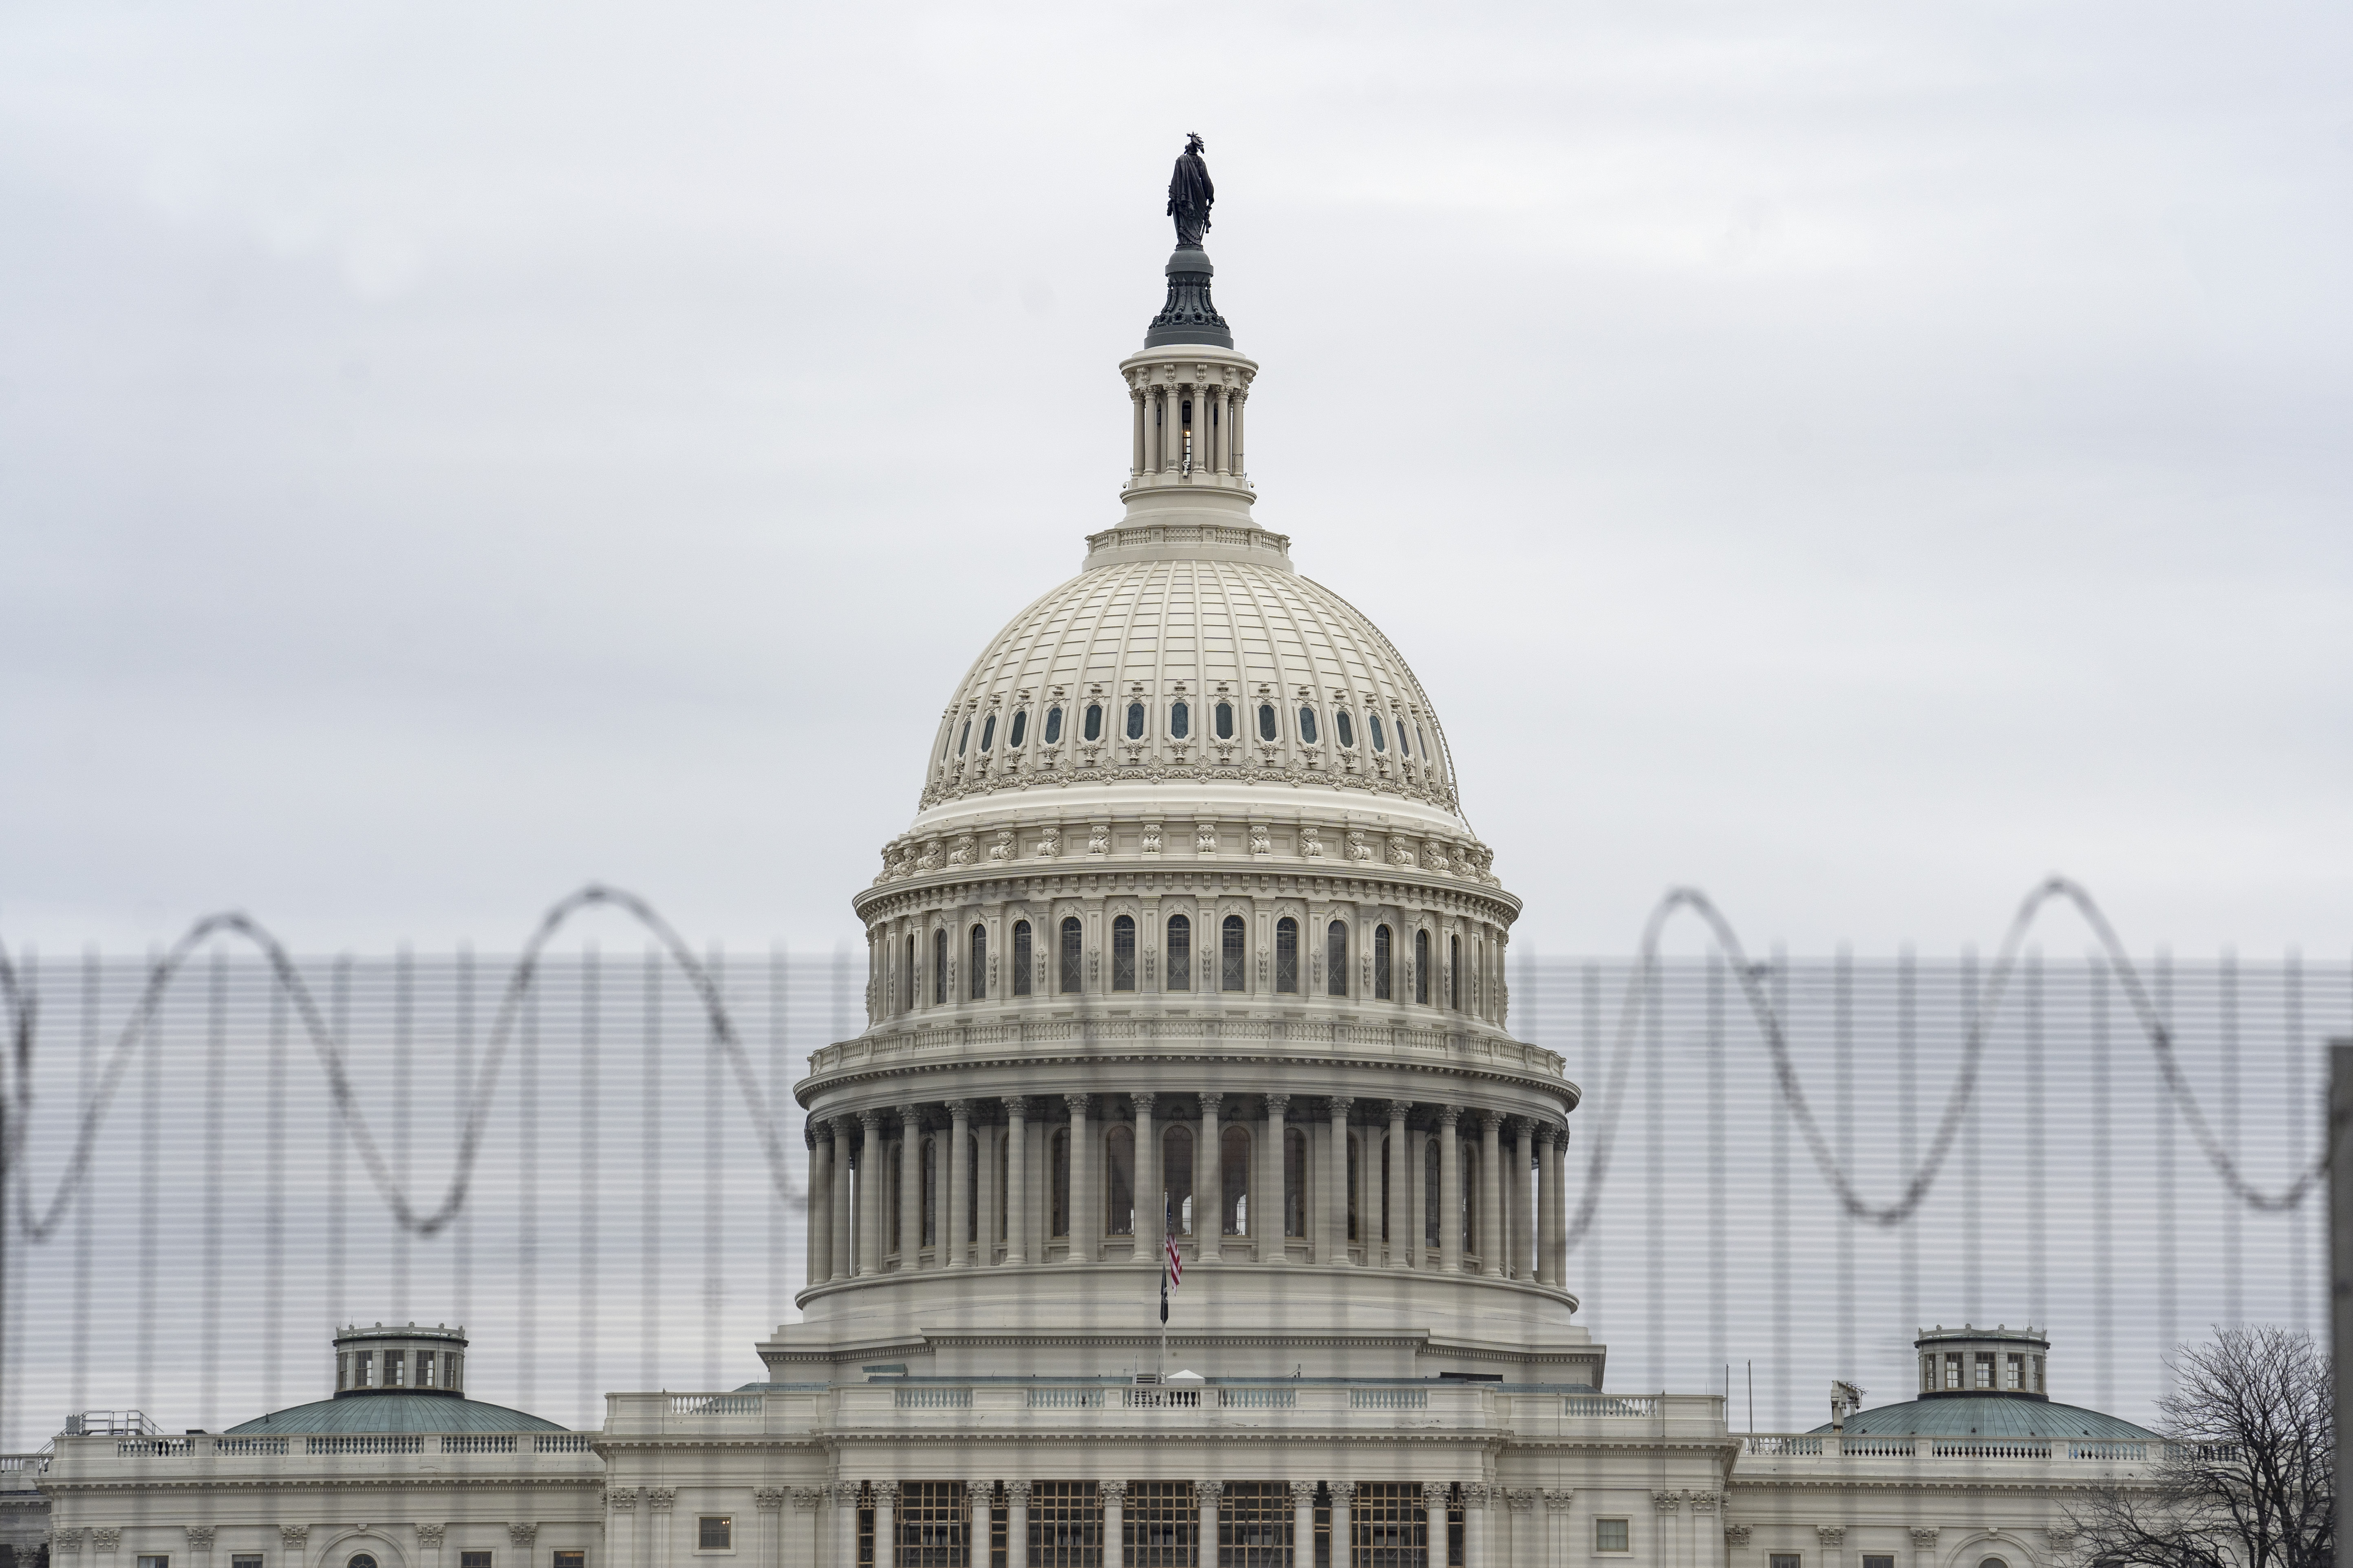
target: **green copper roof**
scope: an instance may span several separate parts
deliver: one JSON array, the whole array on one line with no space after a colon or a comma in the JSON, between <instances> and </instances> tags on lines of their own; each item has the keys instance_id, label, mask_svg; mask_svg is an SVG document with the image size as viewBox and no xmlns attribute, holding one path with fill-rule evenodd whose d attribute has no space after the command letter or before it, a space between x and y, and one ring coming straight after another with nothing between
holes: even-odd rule
<instances>
[{"instance_id":1,"label":"green copper roof","mask_svg":"<svg viewBox=\"0 0 2353 1568\"><path fill-rule=\"evenodd\" d=\"M1846 1418L1844 1432L1851 1436L2062 1437L2126 1440L2155 1438L2158 1435L2125 1420L2079 1407L2040 1400L1990 1394L1913 1401L1860 1412ZM1813 1430L1826 1434L1831 1428L1825 1425Z\"/></svg>"},{"instance_id":2,"label":"green copper roof","mask_svg":"<svg viewBox=\"0 0 2353 1568\"><path fill-rule=\"evenodd\" d=\"M556 1423L507 1407L444 1395L385 1392L317 1402L289 1408L228 1428L229 1435L280 1434L392 1434L502 1433L567 1430Z\"/></svg>"}]
</instances>

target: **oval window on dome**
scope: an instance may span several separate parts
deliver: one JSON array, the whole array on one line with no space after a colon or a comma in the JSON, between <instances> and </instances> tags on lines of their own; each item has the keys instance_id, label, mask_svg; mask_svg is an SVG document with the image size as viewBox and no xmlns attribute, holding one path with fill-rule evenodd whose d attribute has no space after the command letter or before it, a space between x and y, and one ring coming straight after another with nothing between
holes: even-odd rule
<instances>
[{"instance_id":1,"label":"oval window on dome","mask_svg":"<svg viewBox=\"0 0 2353 1568\"><path fill-rule=\"evenodd\" d=\"M964 754L970 738L971 721L968 718L963 723L956 744L956 753L960 756Z\"/></svg>"},{"instance_id":2,"label":"oval window on dome","mask_svg":"<svg viewBox=\"0 0 2353 1568\"><path fill-rule=\"evenodd\" d=\"M1220 741L1229 741L1234 738L1235 725L1233 709L1229 703L1220 702L1216 705L1214 719L1216 738Z\"/></svg>"},{"instance_id":3,"label":"oval window on dome","mask_svg":"<svg viewBox=\"0 0 2353 1568\"><path fill-rule=\"evenodd\" d=\"M1008 749L1018 749L1023 743L1025 738L1027 715L1026 709L1017 710L1009 729L1008 740Z\"/></svg>"},{"instance_id":4,"label":"oval window on dome","mask_svg":"<svg viewBox=\"0 0 2353 1568\"><path fill-rule=\"evenodd\" d=\"M1126 738L1131 741L1140 741L1145 735L1145 714L1144 703L1138 701L1129 703L1126 715L1125 729Z\"/></svg>"},{"instance_id":5,"label":"oval window on dome","mask_svg":"<svg viewBox=\"0 0 2353 1568\"><path fill-rule=\"evenodd\" d=\"M1387 750L1386 733L1381 718L1377 712L1368 714L1367 721L1374 751L1384 753Z\"/></svg>"},{"instance_id":6,"label":"oval window on dome","mask_svg":"<svg viewBox=\"0 0 2353 1568\"><path fill-rule=\"evenodd\" d=\"M1059 742L1061 737L1062 710L1058 706L1050 708L1045 721L1042 736L1043 743L1050 745Z\"/></svg>"},{"instance_id":7,"label":"oval window on dome","mask_svg":"<svg viewBox=\"0 0 2353 1568\"><path fill-rule=\"evenodd\" d=\"M1318 743L1318 735L1315 713L1312 707L1303 706L1299 711L1300 736L1303 743L1311 745Z\"/></svg>"},{"instance_id":8,"label":"oval window on dome","mask_svg":"<svg viewBox=\"0 0 2353 1568\"><path fill-rule=\"evenodd\" d=\"M1339 745L1345 748L1353 748L1356 743L1351 715L1345 710L1335 710L1335 732Z\"/></svg>"},{"instance_id":9,"label":"oval window on dome","mask_svg":"<svg viewBox=\"0 0 2353 1568\"><path fill-rule=\"evenodd\" d=\"M1397 726L1397 734L1398 749L1401 755L1411 756L1411 752L1408 734L1409 725L1406 721L1399 720Z\"/></svg>"},{"instance_id":10,"label":"oval window on dome","mask_svg":"<svg viewBox=\"0 0 2353 1568\"><path fill-rule=\"evenodd\" d=\"M992 748L996 727L997 715L993 712L985 717L979 745L979 750L983 752L988 752Z\"/></svg>"},{"instance_id":11,"label":"oval window on dome","mask_svg":"<svg viewBox=\"0 0 2353 1568\"><path fill-rule=\"evenodd\" d=\"M1103 738L1103 710L1100 704L1090 704L1085 712L1082 729L1083 740L1090 742L1097 742Z\"/></svg>"},{"instance_id":12,"label":"oval window on dome","mask_svg":"<svg viewBox=\"0 0 2353 1568\"><path fill-rule=\"evenodd\" d=\"M1261 738L1263 742L1272 742L1278 738L1276 712L1271 704L1262 704L1259 706L1258 722Z\"/></svg>"},{"instance_id":13,"label":"oval window on dome","mask_svg":"<svg viewBox=\"0 0 2353 1568\"><path fill-rule=\"evenodd\" d=\"M1173 739L1181 740L1187 739L1189 732L1189 708L1184 700L1177 700L1172 704L1170 711L1170 734ZM1130 738L1137 738L1139 733L1135 711L1132 709L1130 720Z\"/></svg>"}]
</instances>

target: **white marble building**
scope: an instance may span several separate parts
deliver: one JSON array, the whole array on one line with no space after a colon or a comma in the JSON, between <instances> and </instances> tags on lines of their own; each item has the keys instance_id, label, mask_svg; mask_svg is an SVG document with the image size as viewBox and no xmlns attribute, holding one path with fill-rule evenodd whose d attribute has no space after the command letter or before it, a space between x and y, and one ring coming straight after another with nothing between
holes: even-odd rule
<instances>
[{"instance_id":1,"label":"white marble building","mask_svg":"<svg viewBox=\"0 0 2353 1568\"><path fill-rule=\"evenodd\" d=\"M1556 1055L1512 1037L1504 955L1519 907L1467 819L1440 717L1398 649L1356 608L1295 570L1289 539L1258 525L1244 435L1255 374L1210 305L1208 258L1179 249L1145 347L1119 363L1131 410L1124 516L1088 538L1081 572L1018 613L959 681L926 742L919 809L854 901L869 947L866 1031L818 1051L797 1095L807 1114L810 1207L803 1317L758 1347L763 1380L729 1392L611 1394L603 1429L578 1435L463 1400L449 1335L370 1329L338 1341L338 1397L211 1436L64 1436L44 1460L54 1568L660 1568L871 1564L1567 1565L1581 1568L2058 1568L2070 1492L2140 1472L2148 1435L2047 1400L2041 1340L2008 1334L1923 1335L1924 1398L1810 1435L1734 1435L1715 1394L1605 1393L1606 1352L1576 1321L1562 1169L1579 1093ZM1166 1332L1158 1313L1164 1255L1184 1267Z\"/></svg>"}]
</instances>

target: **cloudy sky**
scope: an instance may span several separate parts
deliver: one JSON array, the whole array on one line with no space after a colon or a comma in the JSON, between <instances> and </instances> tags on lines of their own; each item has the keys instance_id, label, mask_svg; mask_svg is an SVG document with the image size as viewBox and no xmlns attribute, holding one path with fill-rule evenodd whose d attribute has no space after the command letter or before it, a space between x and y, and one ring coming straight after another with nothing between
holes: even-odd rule
<instances>
[{"instance_id":1,"label":"cloudy sky","mask_svg":"<svg viewBox=\"0 0 2353 1568\"><path fill-rule=\"evenodd\" d=\"M1127 404L1112 369L1157 304L1168 160L1198 130L1217 176L1218 300L1263 370L1251 414L1261 519L1397 639L1447 719L1472 815L1542 951L1622 952L1663 886L1701 883L1756 937L1810 950L1988 942L2031 879L2062 868L2094 885L2135 945L2342 955L2352 943L2353 361L2353 21L2326 5L2134 4L2063 5L1166 6L6 5L0 28L0 939L131 948L237 904L308 948L512 942L546 901L589 877L641 889L695 936L826 948L854 933L847 900L910 814L937 710L985 640L1116 518Z\"/></svg>"}]
</instances>

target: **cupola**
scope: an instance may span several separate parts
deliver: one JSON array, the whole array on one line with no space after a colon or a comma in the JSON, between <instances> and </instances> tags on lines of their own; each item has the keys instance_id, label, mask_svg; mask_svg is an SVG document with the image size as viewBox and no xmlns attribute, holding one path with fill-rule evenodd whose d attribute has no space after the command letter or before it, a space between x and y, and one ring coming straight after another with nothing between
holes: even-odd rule
<instances>
[{"instance_id":1,"label":"cupola","mask_svg":"<svg viewBox=\"0 0 2353 1568\"><path fill-rule=\"evenodd\" d=\"M350 1326L340 1330L333 1341L336 1370L336 1399L383 1394L425 1394L463 1398L465 1351L469 1342L462 1327L454 1329L439 1324L425 1328L414 1323L390 1326L379 1322L369 1327Z\"/></svg>"},{"instance_id":2,"label":"cupola","mask_svg":"<svg viewBox=\"0 0 2353 1568\"><path fill-rule=\"evenodd\" d=\"M2048 1399L2046 1374L2047 1332L2028 1328L2011 1331L2003 1325L1981 1331L1969 1325L1955 1330L1941 1326L1921 1331L1916 1341L1921 1399L1998 1395L2040 1400Z\"/></svg>"}]
</instances>

